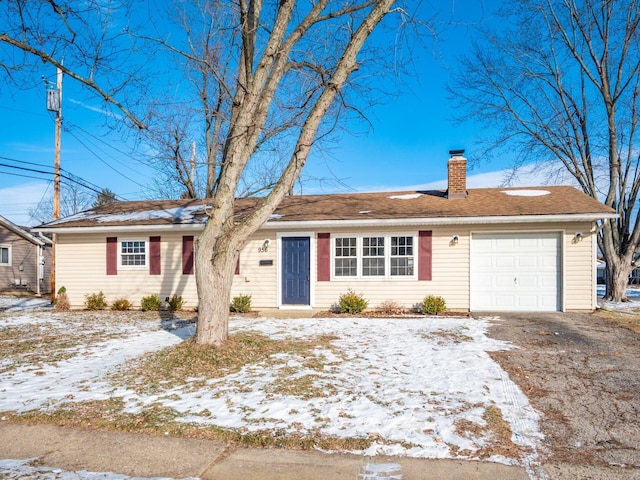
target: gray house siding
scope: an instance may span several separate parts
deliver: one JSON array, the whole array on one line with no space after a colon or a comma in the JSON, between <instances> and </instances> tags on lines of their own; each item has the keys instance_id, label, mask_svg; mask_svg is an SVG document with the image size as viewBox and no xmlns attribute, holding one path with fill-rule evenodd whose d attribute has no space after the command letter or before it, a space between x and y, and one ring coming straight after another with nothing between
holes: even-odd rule
<instances>
[{"instance_id":1,"label":"gray house siding","mask_svg":"<svg viewBox=\"0 0 640 480\"><path fill-rule=\"evenodd\" d=\"M0 291L25 291L38 292L38 269L42 268L43 272L39 287L40 293L50 293L51 259L51 246L47 244L42 247L0 225L0 246L8 249L9 264L0 263ZM44 258L44 264L41 268L39 263L39 250Z\"/></svg>"}]
</instances>

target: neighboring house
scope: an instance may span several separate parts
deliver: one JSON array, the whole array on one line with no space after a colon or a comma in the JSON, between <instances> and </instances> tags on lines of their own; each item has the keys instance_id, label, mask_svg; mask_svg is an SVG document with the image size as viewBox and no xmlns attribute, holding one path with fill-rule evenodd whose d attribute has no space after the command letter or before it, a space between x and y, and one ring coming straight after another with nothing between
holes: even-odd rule
<instances>
[{"instance_id":1,"label":"neighboring house","mask_svg":"<svg viewBox=\"0 0 640 480\"><path fill-rule=\"evenodd\" d=\"M239 257L231 295L251 294L253 308L330 308L349 287L367 298L371 308L391 299L405 307L412 307L429 294L444 296L449 309L464 311L545 311L590 310L596 306L596 262L595 221L616 216L613 210L572 187L500 188L466 189L466 158L455 154L449 161L449 183L447 191L287 196L267 222L247 241ZM57 285L65 286L73 306L81 308L85 294L103 291L109 301L124 296L138 305L142 296L157 293L164 299L174 294L182 295L187 307L197 306L193 253L206 218L204 211L206 200L115 202L41 226L41 231L57 233ZM261 201L257 198L236 200L236 214L239 218Z\"/></svg>"},{"instance_id":2,"label":"neighboring house","mask_svg":"<svg viewBox=\"0 0 640 480\"><path fill-rule=\"evenodd\" d=\"M52 241L44 236L34 235L25 228L17 226L0 215L0 291L29 291L38 294L50 293Z\"/></svg>"},{"instance_id":3,"label":"neighboring house","mask_svg":"<svg viewBox=\"0 0 640 480\"><path fill-rule=\"evenodd\" d=\"M597 284L606 284L606 263L602 260L598 260L597 265ZM629 277L629 286L636 286L640 285L640 267L636 267L630 272Z\"/></svg>"}]
</instances>

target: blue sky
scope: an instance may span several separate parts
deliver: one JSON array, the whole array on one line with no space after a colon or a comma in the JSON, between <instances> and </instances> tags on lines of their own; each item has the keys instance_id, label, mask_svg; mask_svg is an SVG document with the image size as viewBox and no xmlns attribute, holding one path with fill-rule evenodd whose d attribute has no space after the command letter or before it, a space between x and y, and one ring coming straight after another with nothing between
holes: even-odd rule
<instances>
[{"instance_id":1,"label":"blue sky","mask_svg":"<svg viewBox=\"0 0 640 480\"><path fill-rule=\"evenodd\" d=\"M303 193L386 190L408 190L419 187L440 188L445 185L448 150L464 148L470 163L475 163L476 141L481 127L473 122L462 125L455 125L445 86L451 72L455 72L456 60L471 40L472 25L491 21L491 14L475 0L456 1L444 2L442 21L436 25L439 31L437 44L426 41L429 50L414 52L415 77L407 78L400 94L368 111L371 127L366 134L353 135L345 134L331 149L312 153L304 175L319 178L337 177L343 182L343 187L336 182L305 182L302 187ZM54 114L46 110L46 89L40 77L34 79L32 89L25 91L9 91L3 88L0 105L3 127L0 131L0 214L19 224L30 225L37 223L28 214L28 210L49 194L52 189L50 175L12 168L7 165L50 171L53 161L54 131ZM95 188L109 188L122 199L135 200L148 197L152 171L129 154L129 149L118 136L106 129L99 101L81 92L71 79L65 78L63 88L63 106L64 128L62 138L61 167L67 171L82 178ZM469 187L498 186L502 180L502 170L508 167L510 159L504 158L490 164L480 162L469 171ZM41 74L55 83L55 69L43 64Z\"/></svg>"}]
</instances>

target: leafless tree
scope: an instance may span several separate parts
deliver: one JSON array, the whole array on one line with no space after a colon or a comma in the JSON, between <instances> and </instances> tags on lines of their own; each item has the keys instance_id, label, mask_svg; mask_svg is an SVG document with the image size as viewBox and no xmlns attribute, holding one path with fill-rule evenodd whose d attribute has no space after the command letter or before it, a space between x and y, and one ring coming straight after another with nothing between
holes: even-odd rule
<instances>
[{"instance_id":1,"label":"leafless tree","mask_svg":"<svg viewBox=\"0 0 640 480\"><path fill-rule=\"evenodd\" d=\"M30 2L4 1L9 28L0 35L0 45L62 68L71 77L117 108L127 121L157 139L158 154L173 162L176 177L186 186L185 196L200 196L199 187L210 200L209 217L196 247L196 277L199 301L197 343L220 345L227 339L230 291L236 260L245 242L267 219L296 181L315 142L339 125L340 113L350 111L352 86L370 81L383 59L387 59L393 36L373 39L371 35L385 17L397 27L407 16L397 0L318 0L306 2L293 0L219 0L180 2L167 13L148 8L144 25L128 25L124 19L139 18L124 11L129 7L121 2L87 0L81 10L73 0ZM254 209L241 218L233 214L237 192L251 193L262 191ZM6 62L1 66L12 77L21 66ZM264 162L273 166L271 178L261 178ZM196 148L202 158L192 154L193 139L205 148ZM186 84L195 92L195 100L187 99Z\"/></svg>"},{"instance_id":2,"label":"leafless tree","mask_svg":"<svg viewBox=\"0 0 640 480\"><path fill-rule=\"evenodd\" d=\"M616 210L620 218L600 222L598 233L598 245L606 262L606 299L617 301L626 300L626 288L640 242L640 226L637 203L640 180L638 137L640 78L640 7L636 0L527 0L505 6L499 32L486 30L463 62L450 87L466 116L484 120L497 134L489 140L496 153L515 148L520 153L517 162L539 161L561 167L571 174L584 192Z\"/></svg>"},{"instance_id":3,"label":"leafless tree","mask_svg":"<svg viewBox=\"0 0 640 480\"><path fill-rule=\"evenodd\" d=\"M60 216L63 217L71 215L90 208L96 197L94 193L79 185L74 182L64 180L61 184L60 207ZM46 223L53 220L53 192L43 198L39 203L28 209L30 217L40 223Z\"/></svg>"}]
</instances>

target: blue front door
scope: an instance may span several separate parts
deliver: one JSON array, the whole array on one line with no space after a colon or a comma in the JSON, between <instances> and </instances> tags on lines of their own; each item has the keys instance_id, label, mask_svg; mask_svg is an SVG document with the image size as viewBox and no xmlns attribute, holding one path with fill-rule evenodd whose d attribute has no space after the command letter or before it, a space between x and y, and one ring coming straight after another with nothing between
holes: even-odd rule
<instances>
[{"instance_id":1,"label":"blue front door","mask_svg":"<svg viewBox=\"0 0 640 480\"><path fill-rule=\"evenodd\" d=\"M310 305L310 237L282 237L282 304L295 305Z\"/></svg>"}]
</instances>

